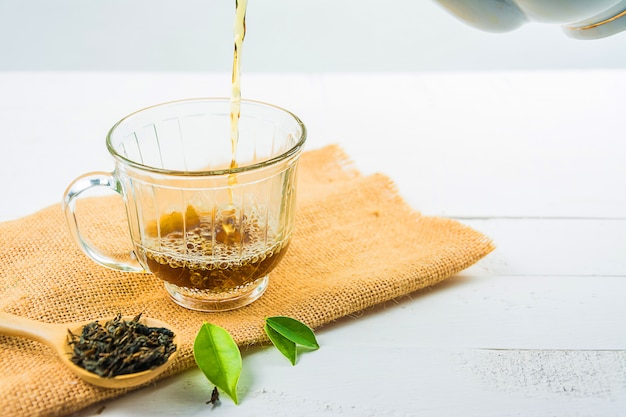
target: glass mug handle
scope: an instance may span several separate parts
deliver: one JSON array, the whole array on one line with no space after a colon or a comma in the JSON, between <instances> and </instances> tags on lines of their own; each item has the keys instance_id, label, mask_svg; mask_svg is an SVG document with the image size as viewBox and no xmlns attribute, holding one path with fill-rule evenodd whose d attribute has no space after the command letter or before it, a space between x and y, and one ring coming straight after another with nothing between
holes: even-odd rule
<instances>
[{"instance_id":1,"label":"glass mug handle","mask_svg":"<svg viewBox=\"0 0 626 417\"><path fill-rule=\"evenodd\" d=\"M76 200L82 193L90 189L98 187L104 187L112 190L121 195L121 191L119 183L111 173L101 172L93 172L81 176L75 179L68 187L64 195L62 206L69 228L71 235L80 248L87 256L100 265L113 269L128 272L146 272L131 252L127 260L123 261L116 260L102 252L82 237L79 227L75 212Z\"/></svg>"}]
</instances>

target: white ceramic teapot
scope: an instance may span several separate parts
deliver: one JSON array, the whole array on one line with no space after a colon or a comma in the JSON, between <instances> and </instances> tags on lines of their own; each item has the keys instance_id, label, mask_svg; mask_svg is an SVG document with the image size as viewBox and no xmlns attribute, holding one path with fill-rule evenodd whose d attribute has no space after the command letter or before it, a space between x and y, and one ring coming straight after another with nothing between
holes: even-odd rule
<instances>
[{"instance_id":1,"label":"white ceramic teapot","mask_svg":"<svg viewBox=\"0 0 626 417\"><path fill-rule=\"evenodd\" d=\"M434 0L459 19L469 25L490 32L504 32L511 31L528 22L537 22L559 24L568 36L578 39L596 39L613 35L626 29L626 0Z\"/></svg>"}]
</instances>

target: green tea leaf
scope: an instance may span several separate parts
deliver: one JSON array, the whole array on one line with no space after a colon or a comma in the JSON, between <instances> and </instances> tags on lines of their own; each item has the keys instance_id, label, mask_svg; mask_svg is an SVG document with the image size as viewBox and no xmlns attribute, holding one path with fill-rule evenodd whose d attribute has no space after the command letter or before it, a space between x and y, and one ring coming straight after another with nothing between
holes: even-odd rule
<instances>
[{"instance_id":1,"label":"green tea leaf","mask_svg":"<svg viewBox=\"0 0 626 417\"><path fill-rule=\"evenodd\" d=\"M195 339L193 349L195 361L208 380L228 395L238 405L238 399L236 390L242 367L242 360L239 348L232 338L232 336L222 327L205 322L201 327Z\"/></svg>"},{"instance_id":2,"label":"green tea leaf","mask_svg":"<svg viewBox=\"0 0 626 417\"><path fill-rule=\"evenodd\" d=\"M296 344L292 341L283 336L267 324L264 327L266 333L274 345L284 356L288 358L292 365L295 365L296 361Z\"/></svg>"},{"instance_id":3,"label":"green tea leaf","mask_svg":"<svg viewBox=\"0 0 626 417\"><path fill-rule=\"evenodd\" d=\"M270 317L266 318L266 325L268 326L287 339L297 344L313 349L318 349L319 345L313 332L312 329L303 323L293 318L281 316L277 316L275 317Z\"/></svg>"}]
</instances>

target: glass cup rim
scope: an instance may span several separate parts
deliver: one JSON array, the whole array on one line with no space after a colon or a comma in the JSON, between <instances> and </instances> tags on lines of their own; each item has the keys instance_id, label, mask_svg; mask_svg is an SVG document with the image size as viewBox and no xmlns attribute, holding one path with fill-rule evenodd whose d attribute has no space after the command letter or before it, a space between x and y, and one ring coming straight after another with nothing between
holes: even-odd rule
<instances>
[{"instance_id":1,"label":"glass cup rim","mask_svg":"<svg viewBox=\"0 0 626 417\"><path fill-rule=\"evenodd\" d=\"M143 164L128 158L120 154L115 148L112 143L112 137L117 128L131 118L139 114L153 109L182 103L205 102L230 102L230 99L226 97L213 97L201 98L189 98L164 102L145 107L128 114L122 118L110 128L106 136L106 143L107 149L113 158L128 166L145 171L160 174L175 176L219 176L235 174L256 170L265 167L270 166L298 154L302 149L307 137L307 131L306 127L300 118L290 111L279 106L256 100L242 99L240 103L260 106L279 111L291 117L301 129L301 133L297 142L285 152L263 161L233 168L208 170L188 171L166 169Z\"/></svg>"}]
</instances>

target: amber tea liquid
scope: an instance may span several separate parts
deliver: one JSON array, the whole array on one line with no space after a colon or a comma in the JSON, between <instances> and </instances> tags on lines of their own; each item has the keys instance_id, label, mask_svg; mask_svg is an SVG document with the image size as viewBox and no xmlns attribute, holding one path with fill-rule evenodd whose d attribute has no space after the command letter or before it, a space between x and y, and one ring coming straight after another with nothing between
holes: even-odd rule
<instances>
[{"instance_id":1,"label":"amber tea liquid","mask_svg":"<svg viewBox=\"0 0 626 417\"><path fill-rule=\"evenodd\" d=\"M279 262L287 250L288 242L277 239L271 228L267 229L265 221L253 211L250 216L243 216L239 219L228 210L224 210L225 214L198 215L196 210L190 206L184 216L180 213L174 213L162 216L158 229L148 230L149 234L158 234L145 239L145 244L137 248L139 254L145 261L151 273L161 279L177 286L195 290L208 290L214 293L227 293L240 290L262 278Z\"/></svg>"}]
</instances>

